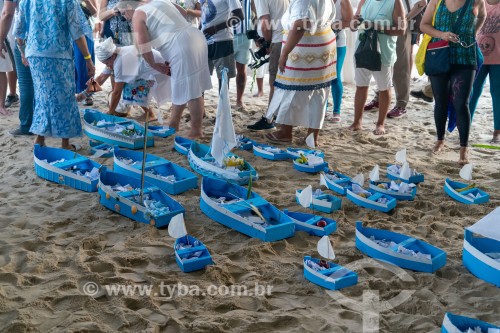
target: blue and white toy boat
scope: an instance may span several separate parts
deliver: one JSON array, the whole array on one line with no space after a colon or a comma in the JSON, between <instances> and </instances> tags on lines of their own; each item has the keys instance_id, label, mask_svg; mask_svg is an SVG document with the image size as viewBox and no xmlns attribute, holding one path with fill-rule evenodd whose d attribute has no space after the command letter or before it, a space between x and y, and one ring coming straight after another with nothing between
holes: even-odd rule
<instances>
[{"instance_id":1,"label":"blue and white toy boat","mask_svg":"<svg viewBox=\"0 0 500 333\"><path fill-rule=\"evenodd\" d=\"M258 180L258 175L255 169L247 162L240 159L244 164L237 166L232 166L220 167L210 153L210 147L207 145L201 144L194 142L189 150L188 157L189 162L192 169L203 176L207 176L221 179L238 184L243 185L249 182L250 178L254 181ZM231 153L226 156L229 158L239 159L239 157Z\"/></svg>"},{"instance_id":2,"label":"blue and white toy boat","mask_svg":"<svg viewBox=\"0 0 500 333\"><path fill-rule=\"evenodd\" d=\"M479 328L481 333L498 333L500 330L500 326L496 326L479 320L467 317L457 315L447 312L443 320L441 331L443 333L466 333L471 332L475 333L478 332L475 328Z\"/></svg>"},{"instance_id":3,"label":"blue and white toy boat","mask_svg":"<svg viewBox=\"0 0 500 333\"><path fill-rule=\"evenodd\" d=\"M416 184L424 182L425 178L423 174L416 172L415 170L411 171L410 176L407 178L401 176L401 171L403 167L399 165L395 164L388 164L387 167L387 177L391 180L398 180L403 182Z\"/></svg>"},{"instance_id":4,"label":"blue and white toy boat","mask_svg":"<svg viewBox=\"0 0 500 333\"><path fill-rule=\"evenodd\" d=\"M209 265L213 264L212 258L206 246L200 241L192 236L187 235L183 237L176 239L174 246L176 261L182 271L186 273L202 269Z\"/></svg>"},{"instance_id":5,"label":"blue and white toy boat","mask_svg":"<svg viewBox=\"0 0 500 333\"><path fill-rule=\"evenodd\" d=\"M176 136L174 140L174 149L178 152L184 155L188 155L188 152L192 143L194 141L183 137L177 136Z\"/></svg>"},{"instance_id":6,"label":"blue and white toy boat","mask_svg":"<svg viewBox=\"0 0 500 333\"><path fill-rule=\"evenodd\" d=\"M291 147L287 148L287 153L294 158L300 158L302 154L306 156L309 155L318 156L316 157L324 158L324 154L322 151L318 150L309 149L295 148Z\"/></svg>"},{"instance_id":7,"label":"blue and white toy boat","mask_svg":"<svg viewBox=\"0 0 500 333\"><path fill-rule=\"evenodd\" d=\"M238 135L236 136L237 140L237 144L236 148L247 151L252 150L255 141L241 135Z\"/></svg>"},{"instance_id":8,"label":"blue and white toy boat","mask_svg":"<svg viewBox=\"0 0 500 333\"><path fill-rule=\"evenodd\" d=\"M106 143L99 142L94 140L89 140L89 144L91 153L94 155L94 158L109 158L113 156L113 146Z\"/></svg>"},{"instance_id":9,"label":"blue and white toy boat","mask_svg":"<svg viewBox=\"0 0 500 333\"><path fill-rule=\"evenodd\" d=\"M467 184L459 182L453 181L447 178L445 181L444 189L447 194L452 198L462 203L467 204L480 204L489 202L489 195L485 192L475 187L469 188ZM460 191L460 189L467 189L464 191Z\"/></svg>"},{"instance_id":10,"label":"blue and white toy boat","mask_svg":"<svg viewBox=\"0 0 500 333\"><path fill-rule=\"evenodd\" d=\"M135 149L140 149L144 147L144 127L134 121L111 115L105 114L95 110L89 109L85 109L83 112L84 132L91 139L112 145L116 145L124 148ZM150 147L154 145L154 137L151 133L147 133L147 147Z\"/></svg>"},{"instance_id":11,"label":"blue and white toy boat","mask_svg":"<svg viewBox=\"0 0 500 333\"><path fill-rule=\"evenodd\" d=\"M409 201L414 200L415 196L416 196L417 190L416 186L411 187L408 192L401 192L400 190L396 190L396 187L401 189L401 184L408 184L406 183L398 183L394 181L385 182L383 181L378 181L376 182L370 181L370 189L377 192L387 195L397 200L404 201ZM390 184L394 182L396 184Z\"/></svg>"},{"instance_id":12,"label":"blue and white toy boat","mask_svg":"<svg viewBox=\"0 0 500 333\"><path fill-rule=\"evenodd\" d=\"M291 157L287 152L286 150L275 147L270 145L257 143L253 143L253 153L257 156L261 157L265 159L277 161L280 160L286 160L291 159Z\"/></svg>"},{"instance_id":13,"label":"blue and white toy boat","mask_svg":"<svg viewBox=\"0 0 500 333\"><path fill-rule=\"evenodd\" d=\"M159 126L149 125L148 128L148 132L149 132L155 136L165 138L174 134L175 134L175 130L174 128L170 128L167 126Z\"/></svg>"},{"instance_id":14,"label":"blue and white toy boat","mask_svg":"<svg viewBox=\"0 0 500 333\"><path fill-rule=\"evenodd\" d=\"M446 252L425 242L402 234L380 229L368 228L364 228L359 220L356 224L356 247L362 252L373 258L407 269L424 272L432 273L444 266L446 263Z\"/></svg>"},{"instance_id":15,"label":"blue and white toy boat","mask_svg":"<svg viewBox=\"0 0 500 333\"><path fill-rule=\"evenodd\" d=\"M149 183L158 187L165 192L172 195L176 195L197 187L198 178L195 174L163 158L147 153L145 167L145 180ZM114 148L114 171L125 175L140 178L142 173L142 169L143 153L138 151L123 150L116 146Z\"/></svg>"},{"instance_id":16,"label":"blue and white toy boat","mask_svg":"<svg viewBox=\"0 0 500 333\"><path fill-rule=\"evenodd\" d=\"M358 275L354 272L346 268L331 262L310 257L311 256L305 256L303 261L304 265L304 277L311 282L329 290L337 290L351 286L356 285L358 281Z\"/></svg>"},{"instance_id":17,"label":"blue and white toy boat","mask_svg":"<svg viewBox=\"0 0 500 333\"><path fill-rule=\"evenodd\" d=\"M378 165L376 165L370 173L370 189L377 192L387 195L396 199L397 200L413 200L416 194L417 189L415 184L409 184L404 182L394 181L385 182L380 180L379 170L380 170Z\"/></svg>"},{"instance_id":18,"label":"blue and white toy boat","mask_svg":"<svg viewBox=\"0 0 500 333\"><path fill-rule=\"evenodd\" d=\"M347 189L350 189L352 186L351 178L345 175L334 171L329 169L324 171L324 172L320 174L320 184L325 186L329 189L341 195L347 195Z\"/></svg>"},{"instance_id":19,"label":"blue and white toy boat","mask_svg":"<svg viewBox=\"0 0 500 333\"><path fill-rule=\"evenodd\" d=\"M304 231L312 235L321 237L335 232L337 228L337 224L335 220L312 214L305 213L299 212L291 212L286 209L282 212L290 217L295 224L295 231Z\"/></svg>"},{"instance_id":20,"label":"blue and white toy boat","mask_svg":"<svg viewBox=\"0 0 500 333\"><path fill-rule=\"evenodd\" d=\"M309 207L313 210L319 211L328 214L340 209L342 205L342 201L341 199L329 194L323 193L319 190L315 190L313 194L312 201ZM300 204L299 197L303 190L297 190L295 195L296 197L296 201Z\"/></svg>"},{"instance_id":21,"label":"blue and white toy boat","mask_svg":"<svg viewBox=\"0 0 500 333\"><path fill-rule=\"evenodd\" d=\"M473 225L465 230L463 253L463 262L465 267L475 276L500 288L500 206L492 212Z\"/></svg>"},{"instance_id":22,"label":"blue and white toy boat","mask_svg":"<svg viewBox=\"0 0 500 333\"><path fill-rule=\"evenodd\" d=\"M147 183L145 184L143 201L141 202L140 194L141 182L139 178L124 175L106 170L103 170L100 175L100 180L98 186L98 191L100 198L100 203L107 208L131 219L138 222L152 225L160 228L168 225L172 217L184 212L186 210L178 202L171 198L157 187Z\"/></svg>"},{"instance_id":23,"label":"blue and white toy boat","mask_svg":"<svg viewBox=\"0 0 500 333\"><path fill-rule=\"evenodd\" d=\"M356 175L356 177L352 179L352 186L346 190L347 198L357 205L362 207L379 211L387 213L388 212L395 208L397 203L396 199L384 193L381 193L371 189L364 189L359 184L364 184L364 178L362 174Z\"/></svg>"},{"instance_id":24,"label":"blue and white toy boat","mask_svg":"<svg viewBox=\"0 0 500 333\"><path fill-rule=\"evenodd\" d=\"M328 169L328 163L325 162L323 158L315 154L309 154L299 153L299 157L293 159L293 163L294 169L301 172L312 173L317 173Z\"/></svg>"},{"instance_id":25,"label":"blue and white toy boat","mask_svg":"<svg viewBox=\"0 0 500 333\"><path fill-rule=\"evenodd\" d=\"M67 185L76 189L88 192L96 192L99 179L99 174L102 166L86 157L71 151L60 148L55 148L37 145L34 146L34 161L35 171L38 176L44 179L60 184Z\"/></svg>"},{"instance_id":26,"label":"blue and white toy boat","mask_svg":"<svg viewBox=\"0 0 500 333\"><path fill-rule=\"evenodd\" d=\"M247 188L219 179L208 177L204 177L202 181L200 204L201 210L210 218L228 227L244 234L250 237L258 238L267 242L276 241L294 236L295 226L291 219L259 195L253 192L248 193Z\"/></svg>"}]
</instances>

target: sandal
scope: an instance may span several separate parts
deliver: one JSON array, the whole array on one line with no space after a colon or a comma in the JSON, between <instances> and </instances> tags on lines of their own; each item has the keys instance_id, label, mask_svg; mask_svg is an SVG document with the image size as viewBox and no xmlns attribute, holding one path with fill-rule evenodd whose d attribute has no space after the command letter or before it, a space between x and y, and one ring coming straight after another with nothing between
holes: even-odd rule
<instances>
[{"instance_id":1,"label":"sandal","mask_svg":"<svg viewBox=\"0 0 500 333\"><path fill-rule=\"evenodd\" d=\"M333 113L331 120L331 121L335 123L339 123L341 122L341 118L340 113Z\"/></svg>"},{"instance_id":2,"label":"sandal","mask_svg":"<svg viewBox=\"0 0 500 333\"><path fill-rule=\"evenodd\" d=\"M292 141L292 139L284 139L276 137L275 132L270 132L272 133L268 133L265 135L266 139L273 143L291 143Z\"/></svg>"},{"instance_id":3,"label":"sandal","mask_svg":"<svg viewBox=\"0 0 500 333\"><path fill-rule=\"evenodd\" d=\"M91 98L90 96L86 98L84 103L82 104L85 106L91 106L93 105L93 101L92 96Z\"/></svg>"}]
</instances>

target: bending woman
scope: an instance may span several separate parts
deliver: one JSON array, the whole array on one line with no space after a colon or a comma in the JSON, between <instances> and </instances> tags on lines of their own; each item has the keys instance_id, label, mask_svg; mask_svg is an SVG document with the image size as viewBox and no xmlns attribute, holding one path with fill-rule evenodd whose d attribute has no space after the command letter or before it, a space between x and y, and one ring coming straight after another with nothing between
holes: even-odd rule
<instances>
[{"instance_id":1,"label":"bending woman","mask_svg":"<svg viewBox=\"0 0 500 333\"><path fill-rule=\"evenodd\" d=\"M167 94L171 93L172 105L169 127L178 130L183 111L188 103L191 117L191 130L187 136L192 139L203 137L202 122L204 110L203 92L212 88L208 64L208 53L206 40L202 32L192 26L185 18L187 14L182 8L168 1L154 0L143 5L140 1L127 1L122 13L127 19L131 19L139 52L151 67L163 73L171 72L171 90ZM157 50L169 65L156 62L151 49Z\"/></svg>"},{"instance_id":2,"label":"bending woman","mask_svg":"<svg viewBox=\"0 0 500 333\"><path fill-rule=\"evenodd\" d=\"M460 153L459 164L468 164L468 144L471 122L469 107L469 99L477 66L475 40L476 34L484 22L486 15L484 0L442 0L438 8L439 0L430 0L421 23L421 31L433 37L432 42L443 40L450 42L450 59L451 67L449 72L442 74L429 76L435 100L434 115L437 134L437 141L433 150L436 153L443 150L448 110L448 104L450 99L456 112L460 141ZM456 31L452 31L457 20L463 11L463 17L462 22ZM432 24L433 14L436 12L434 28Z\"/></svg>"}]
</instances>

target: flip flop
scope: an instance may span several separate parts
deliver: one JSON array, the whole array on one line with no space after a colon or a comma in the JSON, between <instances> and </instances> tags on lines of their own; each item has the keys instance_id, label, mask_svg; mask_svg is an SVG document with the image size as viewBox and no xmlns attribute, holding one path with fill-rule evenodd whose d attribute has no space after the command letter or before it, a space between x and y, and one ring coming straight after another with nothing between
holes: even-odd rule
<instances>
[{"instance_id":1,"label":"flip flop","mask_svg":"<svg viewBox=\"0 0 500 333\"><path fill-rule=\"evenodd\" d=\"M281 139L276 137L274 133L275 132L270 132L272 133L267 133L265 136L267 140L273 143L291 143L292 141L292 139Z\"/></svg>"}]
</instances>

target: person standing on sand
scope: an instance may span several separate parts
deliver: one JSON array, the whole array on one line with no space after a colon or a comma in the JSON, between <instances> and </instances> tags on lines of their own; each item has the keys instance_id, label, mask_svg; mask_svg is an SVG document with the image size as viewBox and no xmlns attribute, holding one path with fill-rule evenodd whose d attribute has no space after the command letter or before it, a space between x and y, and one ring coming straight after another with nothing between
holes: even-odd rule
<instances>
[{"instance_id":1,"label":"person standing on sand","mask_svg":"<svg viewBox=\"0 0 500 333\"><path fill-rule=\"evenodd\" d=\"M434 114L437 136L437 140L433 150L434 154L440 152L444 149L444 140L448 115L448 105L451 101L455 110L460 139L460 151L459 164L468 164L468 144L471 122L469 107L470 96L477 66L476 34L484 23L486 15L484 0L442 0L439 5L439 0L431 0L428 5L421 24L421 31L433 37L432 42L443 40L448 41L450 45L450 72L430 76L430 79L435 100ZM461 24L456 31L451 31L460 15L463 15ZM435 14L435 22L433 27L432 21Z\"/></svg>"},{"instance_id":2,"label":"person standing on sand","mask_svg":"<svg viewBox=\"0 0 500 333\"><path fill-rule=\"evenodd\" d=\"M477 105L479 99L481 95L486 78L489 74L490 84L490 91L492 99L492 103L494 124L494 129L492 143L500 143L500 0L485 0L487 16L486 20L477 37L478 43L484 56L484 62L480 69L473 86L473 91L469 105L471 114L471 118L473 118Z\"/></svg>"},{"instance_id":3,"label":"person standing on sand","mask_svg":"<svg viewBox=\"0 0 500 333\"><path fill-rule=\"evenodd\" d=\"M379 102L380 106L378 119L374 133L376 135L381 135L385 134L385 120L391 99L392 74L391 68L396 61L396 46L397 36L404 35L406 28L406 23L404 9L401 0L366 0L361 6L360 15L354 15L353 27L355 28L368 26L365 23L372 24L374 29L378 32L378 42L380 49L382 66L380 71L371 71L367 69L355 67L355 75L356 89L354 107L354 120L349 129L353 131L359 131L363 129L362 125L362 121L365 103L367 99L370 82L372 77L375 79L379 93ZM360 18L364 19L363 23L360 23Z\"/></svg>"},{"instance_id":4,"label":"person standing on sand","mask_svg":"<svg viewBox=\"0 0 500 333\"><path fill-rule=\"evenodd\" d=\"M336 78L336 38L331 26L335 17L335 5L333 0L292 0L288 9L285 13L282 20L284 30L283 45L279 62L279 72L274 84L276 88L267 113L268 120L277 114L276 123L280 124L279 130L266 135L267 139L274 143L290 143L293 138L293 126L301 126L308 129L308 134L313 133L315 144L318 145L319 132L323 125L327 101L330 91L331 81Z\"/></svg>"},{"instance_id":5,"label":"person standing on sand","mask_svg":"<svg viewBox=\"0 0 500 333\"><path fill-rule=\"evenodd\" d=\"M35 144L45 145L45 136L61 138L63 149L76 149L76 146L69 144L69 138L81 136L82 130L80 116L75 95L76 90L74 64L72 52L72 42L75 41L84 56L89 77L94 77L95 68L86 44L78 3L72 0L47 0L43 1L29 0L23 0L19 6L19 17L14 34L22 50L22 55L28 60L32 75L35 95L35 108L30 132L36 134Z\"/></svg>"},{"instance_id":6,"label":"person standing on sand","mask_svg":"<svg viewBox=\"0 0 500 333\"><path fill-rule=\"evenodd\" d=\"M120 8L122 15L132 22L133 29L139 53L150 67L164 74L171 74L171 90L164 93L171 94L172 106L169 127L178 131L182 114L187 104L191 115L191 129L187 137L194 139L203 137L202 122L204 111L204 102L203 95L204 91L211 89L212 85L209 71L207 45L203 33L191 25L186 19L187 13L183 8L168 1L154 0L145 4L140 1L125 1ZM168 64L156 62L152 49L157 50Z\"/></svg>"}]
</instances>

